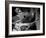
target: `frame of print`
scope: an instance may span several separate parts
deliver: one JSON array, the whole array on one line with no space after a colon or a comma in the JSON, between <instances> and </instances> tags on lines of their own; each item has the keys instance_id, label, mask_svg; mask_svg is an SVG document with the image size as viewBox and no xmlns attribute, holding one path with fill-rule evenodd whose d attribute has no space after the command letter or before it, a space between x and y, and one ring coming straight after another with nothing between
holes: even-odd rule
<instances>
[{"instance_id":1,"label":"frame of print","mask_svg":"<svg viewBox=\"0 0 46 38\"><path fill-rule=\"evenodd\" d=\"M45 35L45 3L39 2L24 2L20 1L22 2L18 1L6 1L5 4L5 36L8 37L17 37L28 36L32 36Z\"/></svg>"}]
</instances>

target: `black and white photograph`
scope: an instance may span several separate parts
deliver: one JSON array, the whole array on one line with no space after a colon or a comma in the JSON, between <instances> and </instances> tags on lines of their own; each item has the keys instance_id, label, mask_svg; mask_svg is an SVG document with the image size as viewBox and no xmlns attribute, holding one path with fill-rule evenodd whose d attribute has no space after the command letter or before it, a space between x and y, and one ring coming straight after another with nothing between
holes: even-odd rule
<instances>
[{"instance_id":1,"label":"black and white photograph","mask_svg":"<svg viewBox=\"0 0 46 38\"><path fill-rule=\"evenodd\" d=\"M32 8L20 7L12 7L12 31L27 31L31 30L29 31L34 30L40 30L40 8Z\"/></svg>"},{"instance_id":2,"label":"black and white photograph","mask_svg":"<svg viewBox=\"0 0 46 38\"><path fill-rule=\"evenodd\" d=\"M9 3L8 6L8 10L7 14L9 14L8 17L8 23L7 21L8 26L7 24L8 27L6 27L8 32L7 32L9 36L32 36L35 35L33 36L38 35L44 35L44 22L45 24L44 19L44 12L45 14L44 9L44 3L40 3L30 2L21 2L17 3L19 2L15 3L16 2L12 3Z\"/></svg>"}]
</instances>

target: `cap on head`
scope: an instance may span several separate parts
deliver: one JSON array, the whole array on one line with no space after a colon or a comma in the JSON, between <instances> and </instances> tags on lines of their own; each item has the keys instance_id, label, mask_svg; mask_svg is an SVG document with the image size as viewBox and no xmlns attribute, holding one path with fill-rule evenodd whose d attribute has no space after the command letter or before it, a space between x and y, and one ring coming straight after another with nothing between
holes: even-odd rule
<instances>
[{"instance_id":1,"label":"cap on head","mask_svg":"<svg viewBox=\"0 0 46 38\"><path fill-rule=\"evenodd\" d=\"M20 8L16 8L15 11L17 13L21 13L21 12Z\"/></svg>"}]
</instances>

